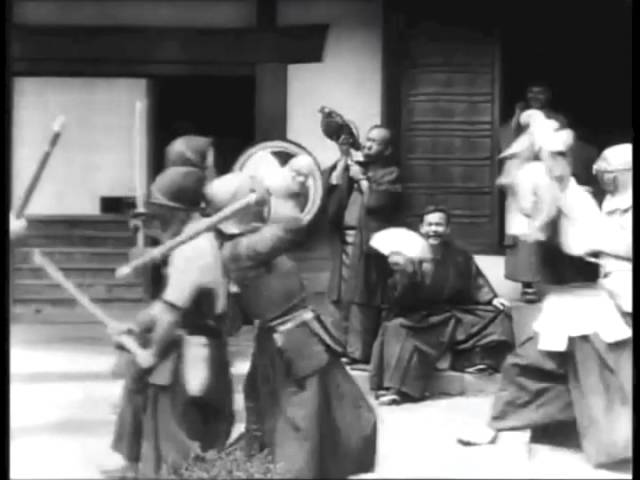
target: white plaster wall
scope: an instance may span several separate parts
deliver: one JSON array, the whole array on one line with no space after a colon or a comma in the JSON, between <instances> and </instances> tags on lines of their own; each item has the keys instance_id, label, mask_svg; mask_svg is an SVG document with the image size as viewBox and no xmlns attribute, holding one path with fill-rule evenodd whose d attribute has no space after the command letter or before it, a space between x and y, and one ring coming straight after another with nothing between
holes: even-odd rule
<instances>
[{"instance_id":1,"label":"white plaster wall","mask_svg":"<svg viewBox=\"0 0 640 480\"><path fill-rule=\"evenodd\" d=\"M323 105L332 107L356 123L362 136L368 127L381 121L382 81L382 3L376 0L278 0L278 22L279 26L321 23L326 23L330 25L325 47L324 58L321 63L289 65L288 71L287 116L287 135L289 139L300 143L312 151L323 165L327 166L338 158L336 146L322 135L319 125L320 119L318 108Z\"/></svg>"},{"instance_id":2,"label":"white plaster wall","mask_svg":"<svg viewBox=\"0 0 640 480\"><path fill-rule=\"evenodd\" d=\"M50 138L53 119L62 114L67 118L62 136L45 170L28 207L27 214L38 215L45 214L100 214L100 196L135 196L133 148L135 107L136 100L146 100L147 82L142 79L26 77L14 78L12 132L12 205L16 205L23 193ZM146 126L142 126L142 178L146 177Z\"/></svg>"}]
</instances>

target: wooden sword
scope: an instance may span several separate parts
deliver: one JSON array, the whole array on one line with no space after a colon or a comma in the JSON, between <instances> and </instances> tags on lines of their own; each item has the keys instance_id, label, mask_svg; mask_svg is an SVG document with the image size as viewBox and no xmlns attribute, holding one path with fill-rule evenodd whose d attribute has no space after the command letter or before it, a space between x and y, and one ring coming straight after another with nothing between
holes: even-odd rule
<instances>
[{"instance_id":1,"label":"wooden sword","mask_svg":"<svg viewBox=\"0 0 640 480\"><path fill-rule=\"evenodd\" d=\"M55 147L56 146L61 135L65 120L64 116L58 116L54 122L53 127L53 132L46 149L39 161L35 171L32 176L22 197L14 213L16 218L21 218L24 214L38 183Z\"/></svg>"},{"instance_id":2,"label":"wooden sword","mask_svg":"<svg viewBox=\"0 0 640 480\"><path fill-rule=\"evenodd\" d=\"M100 308L84 293L77 288L62 272L55 264L38 249L34 249L32 255L34 263L41 267L50 277L60 285L80 304L84 307L96 318L108 328L120 326L122 323L115 320L108 315ZM133 336L126 334L121 334L114 340L136 356L145 351L138 343Z\"/></svg>"}]
</instances>

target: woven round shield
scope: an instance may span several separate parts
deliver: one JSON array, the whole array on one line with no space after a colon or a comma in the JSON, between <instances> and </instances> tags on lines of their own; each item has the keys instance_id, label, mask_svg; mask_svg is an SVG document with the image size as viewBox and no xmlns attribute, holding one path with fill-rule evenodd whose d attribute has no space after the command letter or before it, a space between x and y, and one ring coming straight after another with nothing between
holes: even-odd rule
<instances>
[{"instance_id":1,"label":"woven round shield","mask_svg":"<svg viewBox=\"0 0 640 480\"><path fill-rule=\"evenodd\" d=\"M304 192L296 196L301 199L298 204L301 211L301 216L305 225L311 222L320 209L323 195L323 185L321 168L316 158L304 147L294 142L281 140L272 140L259 143L247 149L241 154L233 167L232 171L241 171L256 176L266 184L275 183L283 183L279 179L286 178L283 174L291 175L290 170L304 173L306 180L303 185Z\"/></svg>"}]
</instances>

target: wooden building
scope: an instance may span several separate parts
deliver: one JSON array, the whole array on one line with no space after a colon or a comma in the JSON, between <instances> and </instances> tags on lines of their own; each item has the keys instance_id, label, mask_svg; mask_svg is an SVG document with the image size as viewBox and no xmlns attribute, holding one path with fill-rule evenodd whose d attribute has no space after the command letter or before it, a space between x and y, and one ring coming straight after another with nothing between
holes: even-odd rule
<instances>
[{"instance_id":1,"label":"wooden building","mask_svg":"<svg viewBox=\"0 0 640 480\"><path fill-rule=\"evenodd\" d=\"M320 134L318 106L329 105L356 122L361 130L380 122L390 125L396 134L405 191L404 219L411 225L428 202L448 205L453 214L453 231L461 242L477 253L499 253L502 233L501 201L493 183L497 173L498 129L505 116L504 89L504 49L515 41L517 33L505 38L505 26L522 22L517 8L500 1L308 0L13 0L10 31L11 113L10 177L13 201L20 195L50 134L51 121L60 113L68 117L65 132L28 211L34 233L25 247L44 245L71 275L86 282L96 300L136 301L144 290L138 282L123 286L109 278L113 264L122 260L133 239L126 233L126 221L118 209L119 201L134 196L134 102L142 99L147 106L143 134L146 184L160 168L163 147L175 136L189 129L221 139L219 156L224 170L243 148L256 141L285 137L307 146L325 166L335 160L338 150ZM18 303L51 302L58 294L28 263L24 248L16 257L14 297ZM315 272L317 285L321 285L328 266L324 235L314 235L315 240L297 254L308 272ZM630 8L626 1L619 8Z\"/></svg>"}]
</instances>

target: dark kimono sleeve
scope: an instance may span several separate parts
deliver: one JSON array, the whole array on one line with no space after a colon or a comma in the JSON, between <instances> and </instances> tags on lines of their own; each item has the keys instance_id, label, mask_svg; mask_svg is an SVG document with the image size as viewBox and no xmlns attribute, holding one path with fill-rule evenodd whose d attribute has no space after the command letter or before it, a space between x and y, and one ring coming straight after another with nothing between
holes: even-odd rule
<instances>
[{"instance_id":1,"label":"dark kimono sleeve","mask_svg":"<svg viewBox=\"0 0 640 480\"><path fill-rule=\"evenodd\" d=\"M323 179L325 191L325 209L328 222L332 225L341 229L345 210L347 206L352 187L352 183L350 180L347 169L344 173L338 184L331 184L330 179L338 163L337 161L334 165L323 171Z\"/></svg>"},{"instance_id":2,"label":"dark kimono sleeve","mask_svg":"<svg viewBox=\"0 0 640 480\"><path fill-rule=\"evenodd\" d=\"M484 274L473 259L471 257L471 295L476 304L488 304L496 298L498 295Z\"/></svg>"},{"instance_id":3,"label":"dark kimono sleeve","mask_svg":"<svg viewBox=\"0 0 640 480\"><path fill-rule=\"evenodd\" d=\"M412 312L417 308L418 303L422 297L423 287L423 280L421 270L416 266L412 272L395 272L388 281L387 285L385 302L388 310L395 315Z\"/></svg>"},{"instance_id":4,"label":"dark kimono sleeve","mask_svg":"<svg viewBox=\"0 0 640 480\"><path fill-rule=\"evenodd\" d=\"M402 191L401 186L398 182L399 171L396 167L392 167L370 177L369 193L366 195L365 206L367 213L372 214L394 213L400 205Z\"/></svg>"}]
</instances>

